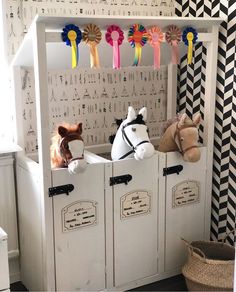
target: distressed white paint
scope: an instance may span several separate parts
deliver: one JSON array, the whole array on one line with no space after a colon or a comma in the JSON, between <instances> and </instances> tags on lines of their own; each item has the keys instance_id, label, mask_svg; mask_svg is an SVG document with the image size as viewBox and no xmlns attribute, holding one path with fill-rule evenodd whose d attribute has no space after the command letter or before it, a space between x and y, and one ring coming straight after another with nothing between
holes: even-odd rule
<instances>
[{"instance_id":1,"label":"distressed white paint","mask_svg":"<svg viewBox=\"0 0 236 292\"><path fill-rule=\"evenodd\" d=\"M206 205L206 197L211 197L205 193L206 163L206 148L201 148L201 159L195 163L184 162L180 154L179 153L171 152L166 154L167 158L166 166L169 167L177 165L182 165L184 170L179 173L166 176L166 187L165 191L166 195L166 234L165 257L165 271L170 271L174 268L183 266L186 259L185 255L187 250L180 238L183 238L189 241L198 240L204 240L205 224L205 219L211 209L211 205ZM198 182L200 186L200 197L198 202L177 207L173 207L173 199L174 201L173 191L177 185L184 181L190 181L194 180ZM210 228L209 224L208 228Z\"/></svg>"},{"instance_id":2,"label":"distressed white paint","mask_svg":"<svg viewBox=\"0 0 236 292\"><path fill-rule=\"evenodd\" d=\"M115 185L113 189L114 211L114 264L115 286L118 287L133 281L157 274L159 273L158 264L158 242L160 238L158 231L158 185L157 175L158 171L158 155L154 156L141 162L130 159L113 162L113 176L128 174L132 175L132 179L126 186L125 184ZM150 201L150 212L143 214L138 214L133 206L131 211L136 214L122 221L122 203L124 196L131 192L140 191L147 191ZM133 204L138 204L141 199L139 195L135 194L133 200ZM144 173L149 173L149 175L144 177Z\"/></svg>"},{"instance_id":3,"label":"distressed white paint","mask_svg":"<svg viewBox=\"0 0 236 292\"><path fill-rule=\"evenodd\" d=\"M214 134L215 116L216 88L217 63L218 49L218 38L219 26L214 25L209 31L214 35L212 42L207 43L206 68L205 93L204 118L204 134L203 138L204 144L207 148L207 153L206 157L207 163L207 170L206 177L208 178L206 181L206 193L212 194L212 183L213 161ZM206 240L210 240L210 228L207 227L211 224L211 212L207 213L206 209L205 226L205 234L204 236ZM211 205L211 196L206 197L206 206Z\"/></svg>"},{"instance_id":4,"label":"distressed white paint","mask_svg":"<svg viewBox=\"0 0 236 292\"><path fill-rule=\"evenodd\" d=\"M36 163L28 159L18 158L17 163L17 174L18 206L18 215L20 230L19 234L21 254L21 280L29 290L35 290L39 291L44 290L43 285L44 274L43 269L43 236L42 232L43 216L42 195L40 191L39 165Z\"/></svg>"},{"instance_id":5,"label":"distressed white paint","mask_svg":"<svg viewBox=\"0 0 236 292\"><path fill-rule=\"evenodd\" d=\"M55 290L55 280L52 275L55 268L54 264L53 247L53 228L52 223L53 219L52 212L52 203L48 196L48 188L52 185L51 180L50 151L50 137L48 125L49 125L49 115L47 94L48 90L47 83L47 66L46 62L42 62L42 60L46 60L47 52L46 52L45 29L45 25L42 23L34 23L31 28L33 36L34 71L35 81L36 112L38 135L37 137L39 146L38 150L38 154L40 170L39 177L40 175L40 182L39 186L41 195L42 205L43 206L42 210L43 216L42 215L43 251L42 257L43 259L43 270L45 271L44 278L44 290ZM51 225L47 223L51 221Z\"/></svg>"},{"instance_id":6,"label":"distressed white paint","mask_svg":"<svg viewBox=\"0 0 236 292\"><path fill-rule=\"evenodd\" d=\"M52 171L53 186L68 184L74 184L74 190L67 196L66 194L53 197L54 223L55 242L56 282L57 290L64 291L74 291L78 290L85 291L97 291L105 289L105 230L104 173L104 164L98 163L88 165L85 172L74 175L70 175L66 169L56 170ZM78 202L73 208L73 218L80 218L76 223L91 222L90 227L88 223L81 226L64 232L63 228L64 224L63 212L64 208ZM93 210L87 211L81 208L82 205L78 203L86 202L87 207L92 206ZM94 214L94 218L85 218Z\"/></svg>"}]
</instances>

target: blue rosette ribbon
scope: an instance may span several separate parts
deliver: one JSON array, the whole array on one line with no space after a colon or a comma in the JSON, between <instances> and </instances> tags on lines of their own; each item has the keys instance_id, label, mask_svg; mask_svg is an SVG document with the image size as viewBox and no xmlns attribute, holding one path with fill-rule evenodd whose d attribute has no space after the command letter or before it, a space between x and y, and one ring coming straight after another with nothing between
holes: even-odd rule
<instances>
[{"instance_id":1,"label":"blue rosette ribbon","mask_svg":"<svg viewBox=\"0 0 236 292\"><path fill-rule=\"evenodd\" d=\"M187 56L188 64L190 64L192 63L193 47L193 46L196 42L198 38L198 34L195 28L191 27L187 27L183 32L182 35L182 39L184 43L184 44L188 46L188 52Z\"/></svg>"},{"instance_id":2,"label":"blue rosette ribbon","mask_svg":"<svg viewBox=\"0 0 236 292\"><path fill-rule=\"evenodd\" d=\"M73 24L67 24L63 29L63 31L61 35L62 37L63 42L65 42L67 46L71 46L72 62L72 68L76 68L78 64L79 56L79 51L78 46L82 39L82 33L78 26L77 26Z\"/></svg>"}]
</instances>

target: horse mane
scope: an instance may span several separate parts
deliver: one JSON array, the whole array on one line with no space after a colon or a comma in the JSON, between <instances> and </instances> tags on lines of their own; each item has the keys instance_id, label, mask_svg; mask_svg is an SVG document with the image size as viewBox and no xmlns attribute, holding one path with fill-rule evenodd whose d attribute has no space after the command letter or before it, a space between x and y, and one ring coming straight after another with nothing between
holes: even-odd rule
<instances>
[{"instance_id":1,"label":"horse mane","mask_svg":"<svg viewBox=\"0 0 236 292\"><path fill-rule=\"evenodd\" d=\"M162 136L168 128L175 123L179 122L181 118L184 115L182 114L177 114L174 118L167 120L164 124L162 128ZM186 124L192 125L193 124L192 120L188 117L186 121Z\"/></svg>"},{"instance_id":2,"label":"horse mane","mask_svg":"<svg viewBox=\"0 0 236 292\"><path fill-rule=\"evenodd\" d=\"M64 165L64 161L62 157L58 154L58 146L61 139L61 137L58 132L58 127L61 126L62 126L67 129L69 134L71 133L71 134L75 132L77 128L77 124L73 125L72 125L68 123L64 122L59 125L58 125L56 130L55 130L53 135L51 139L50 153L51 159L51 167L54 168L59 167L63 167Z\"/></svg>"},{"instance_id":3,"label":"horse mane","mask_svg":"<svg viewBox=\"0 0 236 292\"><path fill-rule=\"evenodd\" d=\"M114 124L118 125L117 126L117 131L123 121L123 119L119 119L115 118L115 120ZM112 144L113 144L116 134L115 132L115 134L111 134L108 139L111 145Z\"/></svg>"},{"instance_id":4,"label":"horse mane","mask_svg":"<svg viewBox=\"0 0 236 292\"><path fill-rule=\"evenodd\" d=\"M145 124L145 121L143 119L143 115L139 114L138 114L135 119L135 120L132 121L132 123L139 124ZM123 121L123 119L116 119L115 117L115 123L117 126L117 130L118 130L120 126ZM111 134L108 139L111 145L112 144L113 144L117 131L115 134Z\"/></svg>"},{"instance_id":5,"label":"horse mane","mask_svg":"<svg viewBox=\"0 0 236 292\"><path fill-rule=\"evenodd\" d=\"M138 114L136 118L133 122L136 124L145 124L145 121L143 119L143 115L139 114Z\"/></svg>"}]
</instances>

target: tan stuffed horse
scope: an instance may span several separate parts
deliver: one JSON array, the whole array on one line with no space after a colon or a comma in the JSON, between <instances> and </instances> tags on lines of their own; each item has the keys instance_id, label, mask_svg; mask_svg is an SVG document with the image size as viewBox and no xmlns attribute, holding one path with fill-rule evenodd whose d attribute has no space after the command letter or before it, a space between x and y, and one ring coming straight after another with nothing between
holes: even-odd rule
<instances>
[{"instance_id":1,"label":"tan stuffed horse","mask_svg":"<svg viewBox=\"0 0 236 292\"><path fill-rule=\"evenodd\" d=\"M166 127L164 134L161 139L159 146L158 151L163 152L179 151L182 155L184 160L190 162L197 162L200 158L201 155L198 143L199 138L198 131L198 127L200 123L201 119L201 114L196 114L192 120L186 115L188 114L183 114L172 120L168 121L168 125Z\"/></svg>"}]
</instances>

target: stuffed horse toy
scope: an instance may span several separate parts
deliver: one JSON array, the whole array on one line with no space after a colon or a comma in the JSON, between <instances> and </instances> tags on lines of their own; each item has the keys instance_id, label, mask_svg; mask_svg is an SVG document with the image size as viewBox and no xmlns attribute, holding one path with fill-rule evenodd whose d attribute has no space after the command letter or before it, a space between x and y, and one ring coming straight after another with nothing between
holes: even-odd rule
<instances>
[{"instance_id":1,"label":"stuffed horse toy","mask_svg":"<svg viewBox=\"0 0 236 292\"><path fill-rule=\"evenodd\" d=\"M200 123L201 119L201 115L199 114L195 115L192 121L186 114L178 116L174 119L167 122L167 126L166 126L164 134L161 138L159 146L158 151L162 152L179 151L182 155L184 160L188 162L196 162L200 159L201 153L198 144L199 137L198 132L198 127Z\"/></svg>"},{"instance_id":2,"label":"stuffed horse toy","mask_svg":"<svg viewBox=\"0 0 236 292\"><path fill-rule=\"evenodd\" d=\"M86 167L86 162L84 158L84 144L83 140L81 136L82 132L82 122L77 125L73 125L65 124L58 126L57 132L52 138L52 142L50 150L51 154L51 167L53 168L64 167L68 167L69 173L74 174L84 171Z\"/></svg>"},{"instance_id":3,"label":"stuffed horse toy","mask_svg":"<svg viewBox=\"0 0 236 292\"><path fill-rule=\"evenodd\" d=\"M151 157L154 153L154 148L150 141L146 124L145 124L147 117L147 110L144 106L139 112L137 116L136 115L134 108L130 106L128 109L128 113L127 117L120 125L114 139L112 146L111 154L112 160L118 160L126 158L130 158L134 157L136 160L140 160Z\"/></svg>"}]
</instances>

